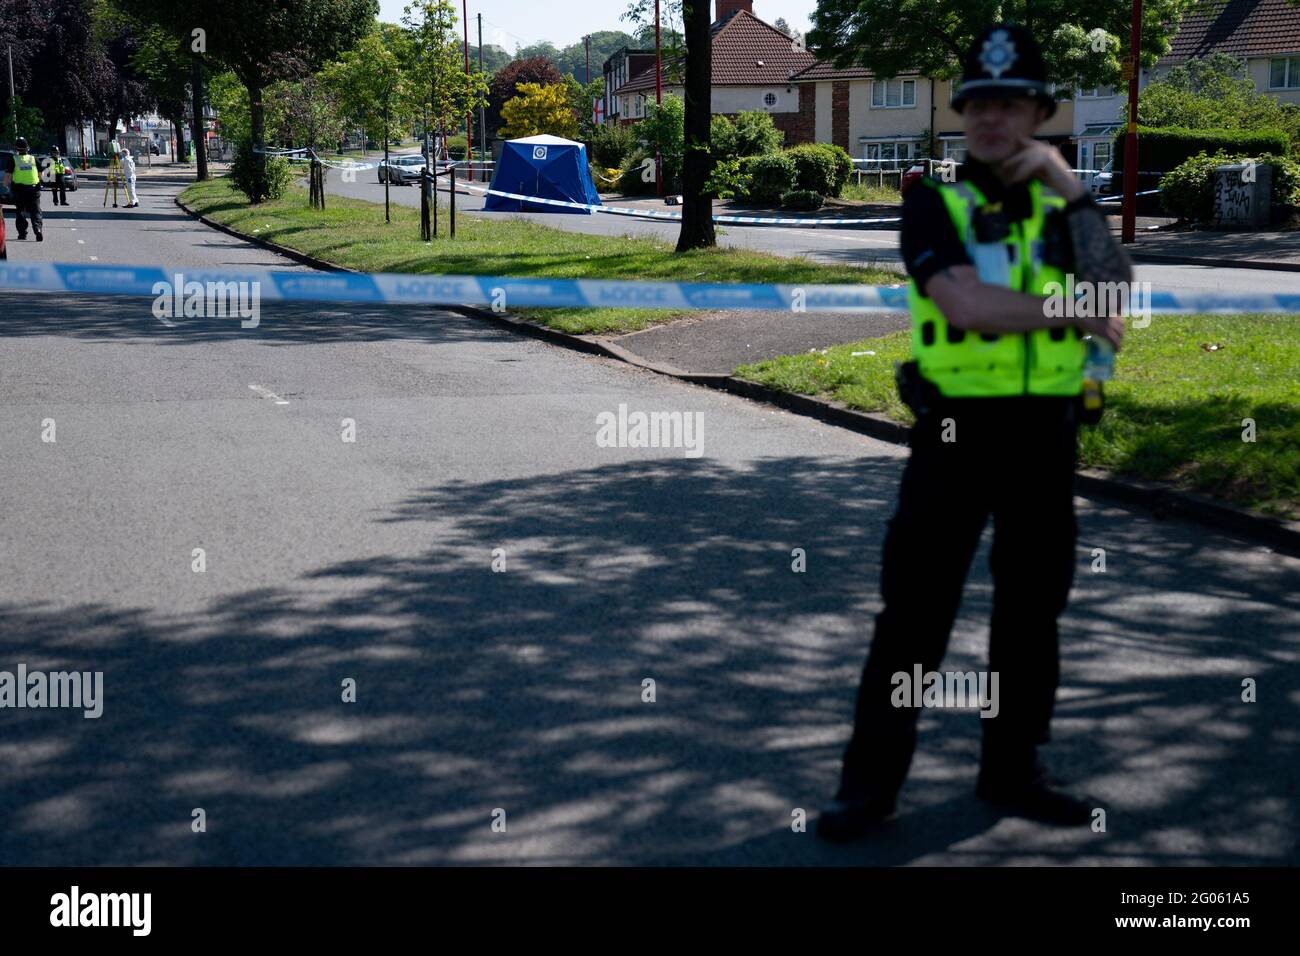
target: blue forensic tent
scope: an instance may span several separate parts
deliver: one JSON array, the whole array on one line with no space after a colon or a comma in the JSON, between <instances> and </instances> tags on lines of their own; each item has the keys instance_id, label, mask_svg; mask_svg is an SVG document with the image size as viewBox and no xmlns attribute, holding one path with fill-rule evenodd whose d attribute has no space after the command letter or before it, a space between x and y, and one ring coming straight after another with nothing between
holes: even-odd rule
<instances>
[{"instance_id":1,"label":"blue forensic tent","mask_svg":"<svg viewBox=\"0 0 1300 956\"><path fill-rule=\"evenodd\" d=\"M600 206L600 200L590 173L585 146L581 143L550 135L543 134L505 142L491 184L491 189L530 196ZM483 208L488 211L534 212L590 214L589 210L554 206L489 195Z\"/></svg>"}]
</instances>

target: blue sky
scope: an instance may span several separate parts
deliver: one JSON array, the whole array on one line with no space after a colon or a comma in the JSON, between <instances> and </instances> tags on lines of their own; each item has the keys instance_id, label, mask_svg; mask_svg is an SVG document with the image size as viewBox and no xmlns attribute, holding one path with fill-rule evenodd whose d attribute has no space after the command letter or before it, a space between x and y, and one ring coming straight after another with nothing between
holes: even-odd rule
<instances>
[{"instance_id":1,"label":"blue sky","mask_svg":"<svg viewBox=\"0 0 1300 956\"><path fill-rule=\"evenodd\" d=\"M475 42L476 14L482 13L484 43L496 43L512 53L517 46L548 40L560 48L579 41L584 34L604 30L628 30L628 24L618 18L627 8L626 0L481 0L468 0L471 43ZM782 16L795 29L805 33L810 27L810 16L816 5L816 0L754 0L753 8L756 15L770 23ZM407 0L380 0L381 20L398 23ZM461 0L452 0L457 10L461 10Z\"/></svg>"}]
</instances>

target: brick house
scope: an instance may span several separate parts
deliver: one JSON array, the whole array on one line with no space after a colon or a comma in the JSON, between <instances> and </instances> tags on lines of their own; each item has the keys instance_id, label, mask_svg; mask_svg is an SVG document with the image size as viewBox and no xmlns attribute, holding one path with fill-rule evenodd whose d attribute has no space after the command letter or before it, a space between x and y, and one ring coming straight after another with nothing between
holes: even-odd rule
<instances>
[{"instance_id":1,"label":"brick house","mask_svg":"<svg viewBox=\"0 0 1300 956\"><path fill-rule=\"evenodd\" d=\"M812 96L791 82L793 75L815 63L814 57L786 35L753 14L753 0L716 0L716 18L711 27L712 113L733 116L742 111L764 111L771 115L775 126L784 132L786 146L814 140L814 118ZM607 77L607 95L614 103L606 108L606 122L631 123L645 117L647 106L655 101L655 73L652 51L648 66L630 70L628 79L612 89ZM675 80L672 64L665 62L661 68L663 93L683 96L683 85Z\"/></svg>"}]
</instances>

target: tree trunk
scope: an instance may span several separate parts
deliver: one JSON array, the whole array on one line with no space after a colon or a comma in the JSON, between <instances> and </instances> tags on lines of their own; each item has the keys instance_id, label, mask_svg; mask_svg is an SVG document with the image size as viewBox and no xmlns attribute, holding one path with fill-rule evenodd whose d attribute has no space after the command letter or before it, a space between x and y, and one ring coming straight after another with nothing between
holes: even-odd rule
<instances>
[{"instance_id":1,"label":"tree trunk","mask_svg":"<svg viewBox=\"0 0 1300 956\"><path fill-rule=\"evenodd\" d=\"M246 84L249 93L250 105L250 128L252 144L255 149L264 148L264 125L265 121L262 94L262 89L260 85Z\"/></svg>"},{"instance_id":2,"label":"tree trunk","mask_svg":"<svg viewBox=\"0 0 1300 956\"><path fill-rule=\"evenodd\" d=\"M206 150L205 124L203 119L202 106L204 98L203 91L202 65L197 53L192 55L191 81L192 118L191 133L194 143L196 162L196 179L200 182L209 178Z\"/></svg>"},{"instance_id":3,"label":"tree trunk","mask_svg":"<svg viewBox=\"0 0 1300 956\"><path fill-rule=\"evenodd\" d=\"M685 152L683 162L683 218L676 251L716 246L716 239L712 218L712 201L704 192L704 187L714 164L709 150L711 118L711 45L709 0L683 0L683 11L686 49L684 89L685 97Z\"/></svg>"}]
</instances>

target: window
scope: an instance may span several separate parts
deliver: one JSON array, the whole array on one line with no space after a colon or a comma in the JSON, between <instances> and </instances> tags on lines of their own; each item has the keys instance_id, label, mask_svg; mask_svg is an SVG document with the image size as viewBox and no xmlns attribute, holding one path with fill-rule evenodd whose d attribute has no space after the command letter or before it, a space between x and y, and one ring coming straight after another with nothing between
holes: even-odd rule
<instances>
[{"instance_id":1,"label":"window","mask_svg":"<svg viewBox=\"0 0 1300 956\"><path fill-rule=\"evenodd\" d=\"M1275 58L1270 61L1270 72L1269 89L1295 89L1300 88L1300 56Z\"/></svg>"},{"instance_id":2,"label":"window","mask_svg":"<svg viewBox=\"0 0 1300 956\"><path fill-rule=\"evenodd\" d=\"M917 140L903 140L888 142L872 142L864 144L864 157L870 166L886 169L896 168L900 164L905 163L914 157Z\"/></svg>"},{"instance_id":3,"label":"window","mask_svg":"<svg viewBox=\"0 0 1300 956\"><path fill-rule=\"evenodd\" d=\"M1102 98L1114 96L1116 91L1114 87L1106 86L1101 86L1080 90L1079 94L1081 98Z\"/></svg>"},{"instance_id":4,"label":"window","mask_svg":"<svg viewBox=\"0 0 1300 956\"><path fill-rule=\"evenodd\" d=\"M902 108L915 106L915 80L895 80L885 81L872 81L871 108Z\"/></svg>"},{"instance_id":5,"label":"window","mask_svg":"<svg viewBox=\"0 0 1300 956\"><path fill-rule=\"evenodd\" d=\"M764 95L763 101L765 106L769 108L774 107L777 102L777 97L775 93L769 92Z\"/></svg>"},{"instance_id":6,"label":"window","mask_svg":"<svg viewBox=\"0 0 1300 956\"><path fill-rule=\"evenodd\" d=\"M965 138L943 139L943 158L952 160L958 163L965 162L967 155L967 144Z\"/></svg>"},{"instance_id":7,"label":"window","mask_svg":"<svg viewBox=\"0 0 1300 956\"><path fill-rule=\"evenodd\" d=\"M1092 168L1098 170L1103 168L1111 162L1113 142L1107 140L1095 142L1092 148Z\"/></svg>"}]
</instances>

